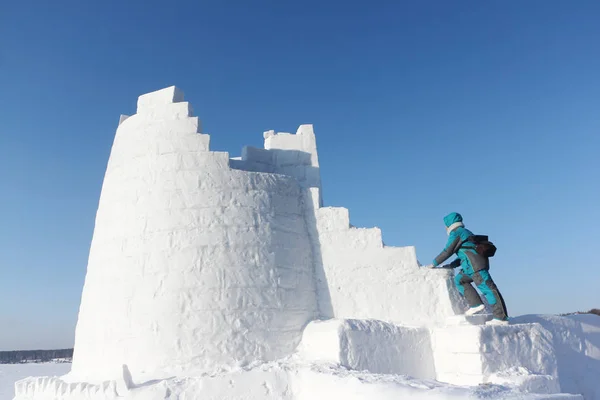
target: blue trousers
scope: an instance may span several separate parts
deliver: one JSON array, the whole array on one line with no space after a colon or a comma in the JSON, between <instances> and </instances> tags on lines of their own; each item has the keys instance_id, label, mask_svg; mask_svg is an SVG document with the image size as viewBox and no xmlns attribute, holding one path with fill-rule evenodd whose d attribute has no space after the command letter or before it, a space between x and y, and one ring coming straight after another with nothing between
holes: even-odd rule
<instances>
[{"instance_id":1,"label":"blue trousers","mask_svg":"<svg viewBox=\"0 0 600 400\"><path fill-rule=\"evenodd\" d=\"M467 274L462 271L455 276L455 284L459 291L466 299L470 307L475 307L484 303L475 289L471 284L474 283L484 296L491 307L495 318L503 320L508 319L508 315L503 297L491 277L488 270L482 270L471 274Z\"/></svg>"}]
</instances>

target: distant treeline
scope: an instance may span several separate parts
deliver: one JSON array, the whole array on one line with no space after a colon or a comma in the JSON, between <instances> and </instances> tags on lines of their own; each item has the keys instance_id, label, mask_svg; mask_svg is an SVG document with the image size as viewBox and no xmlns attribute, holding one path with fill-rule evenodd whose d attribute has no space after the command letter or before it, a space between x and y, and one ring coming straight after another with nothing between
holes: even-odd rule
<instances>
[{"instance_id":1,"label":"distant treeline","mask_svg":"<svg viewBox=\"0 0 600 400\"><path fill-rule=\"evenodd\" d=\"M71 360L73 355L73 349L61 349L57 350L34 350L12 351L0 351L0 364L11 364L29 362L45 362L57 359Z\"/></svg>"},{"instance_id":2,"label":"distant treeline","mask_svg":"<svg viewBox=\"0 0 600 400\"><path fill-rule=\"evenodd\" d=\"M585 312L576 312L572 313L562 314L560 315L566 315L583 314L594 314L600 316L600 309L595 308Z\"/></svg>"}]
</instances>

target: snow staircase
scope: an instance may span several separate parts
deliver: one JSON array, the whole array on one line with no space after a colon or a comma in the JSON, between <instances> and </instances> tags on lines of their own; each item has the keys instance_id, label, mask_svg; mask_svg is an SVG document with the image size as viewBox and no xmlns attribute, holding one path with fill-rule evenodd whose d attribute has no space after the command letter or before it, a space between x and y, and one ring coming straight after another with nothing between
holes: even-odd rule
<instances>
[{"instance_id":1,"label":"snow staircase","mask_svg":"<svg viewBox=\"0 0 600 400\"><path fill-rule=\"evenodd\" d=\"M311 322L305 329L301 343L298 348L298 354L304 361L340 366L350 370L399 375L408 375L418 379L435 380L456 385L475 386L482 384L495 384L512 387L524 392L552 395L560 393L557 371L557 363L552 342L552 335L539 324L525 324L502 326L487 326L482 324L492 316L484 314L467 319L463 316L451 317L449 325L427 329L402 326L375 320L337 319Z\"/></svg>"},{"instance_id":2,"label":"snow staircase","mask_svg":"<svg viewBox=\"0 0 600 400\"><path fill-rule=\"evenodd\" d=\"M415 248L411 246L401 247L387 246L383 243L381 230L377 227L369 228L360 228L352 226L348 209L341 207L318 207L318 189L310 188L313 200L316 231L313 235L314 254L316 254L316 280L321 318L354 319L372 319L400 323L411 326L425 326L433 324L443 324L447 318L455 314L455 304L461 304L458 292L455 288L450 277L452 271L444 269L432 270L420 267L417 260Z\"/></svg>"}]
</instances>

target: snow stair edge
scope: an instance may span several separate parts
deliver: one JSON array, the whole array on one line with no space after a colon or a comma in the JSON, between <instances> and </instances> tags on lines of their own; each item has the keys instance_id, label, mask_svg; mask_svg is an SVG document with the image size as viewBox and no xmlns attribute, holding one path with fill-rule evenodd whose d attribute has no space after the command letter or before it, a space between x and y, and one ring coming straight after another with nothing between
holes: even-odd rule
<instances>
[{"instance_id":1,"label":"snow stair edge","mask_svg":"<svg viewBox=\"0 0 600 400\"><path fill-rule=\"evenodd\" d=\"M420 379L426 379L464 386L476 386L482 384L495 384L512 387L527 392L548 395L557 395L557 399L571 396L560 392L556 362L551 333L538 324L523 324L503 326L487 326L482 324L492 316L480 314L466 319L462 315L450 320L448 325L430 328L402 326L375 320L339 319L311 322L305 329L301 343L298 348L298 354L303 360L315 363L334 364L352 370L383 374L407 375ZM571 395L575 398L582 398L577 395Z\"/></svg>"}]
</instances>

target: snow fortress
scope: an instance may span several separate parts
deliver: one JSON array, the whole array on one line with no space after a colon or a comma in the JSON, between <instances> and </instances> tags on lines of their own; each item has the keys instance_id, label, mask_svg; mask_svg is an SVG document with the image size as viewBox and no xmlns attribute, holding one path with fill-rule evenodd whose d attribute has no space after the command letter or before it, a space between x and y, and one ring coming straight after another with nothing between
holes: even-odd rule
<instances>
[{"instance_id":1,"label":"snow fortress","mask_svg":"<svg viewBox=\"0 0 600 400\"><path fill-rule=\"evenodd\" d=\"M243 399L395 398L399 395L430 397L478 397L482 392L470 388L482 383L498 383L503 398L525 398L529 392L540 398L575 398L600 399L600 392L592 378L571 379L567 367L561 370L552 329L564 322L552 320L501 327L473 325L459 316L464 306L452 283L451 271L420 269L414 247L384 247L379 228L353 228L346 208L323 207L316 140L312 125L301 125L296 134L264 132L264 149L244 147L241 157L231 158L227 152L210 151L210 135L200 133L200 122L178 88L172 87L139 96L136 115L121 117L103 183L76 332L75 352L71 373L61 378L30 378L16 383L16 399L57 398L186 398ZM592 342L577 354L596 363L585 371L600 372L600 343ZM589 331L598 337L600 321L575 321ZM582 329L566 335L585 342L589 335ZM418 386L406 376L423 381Z\"/></svg>"}]
</instances>

